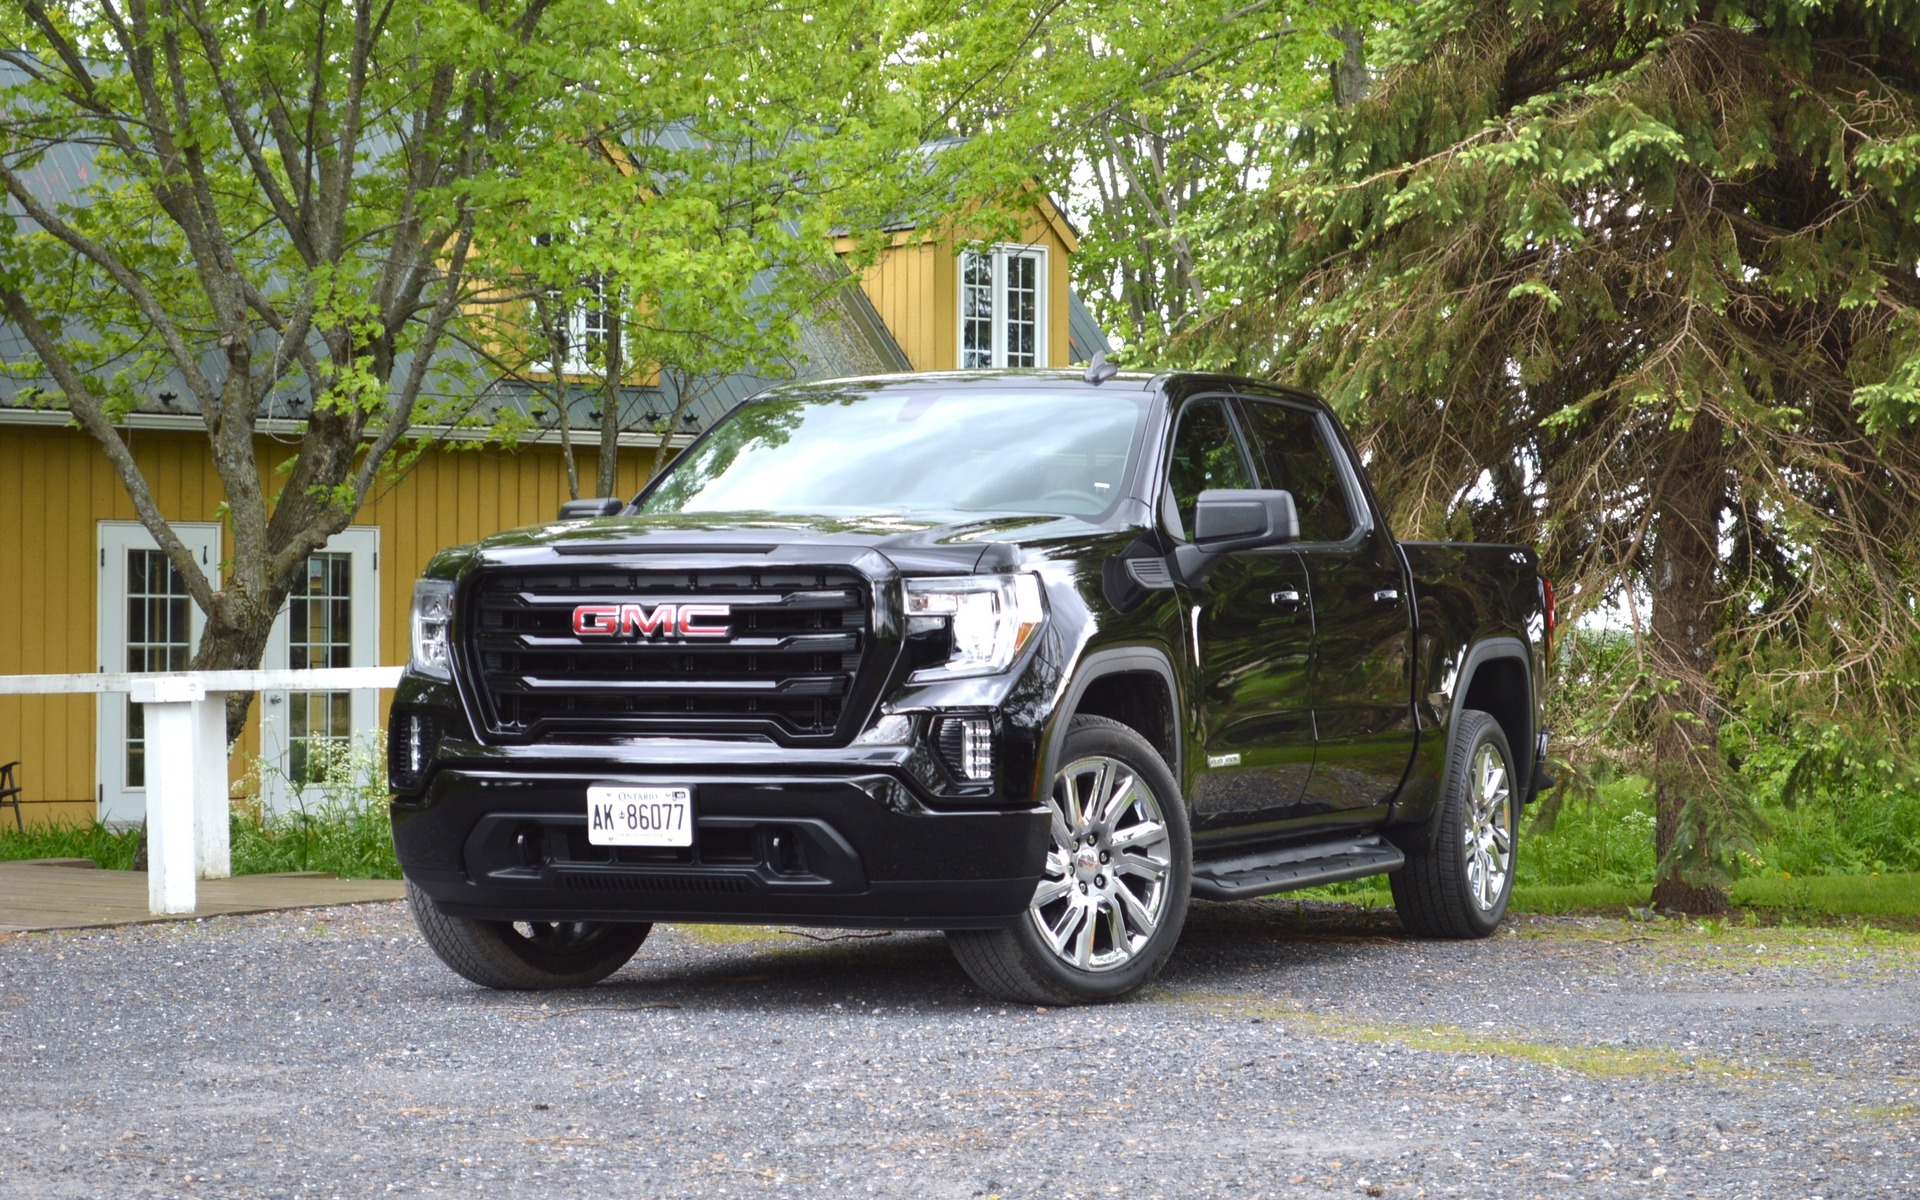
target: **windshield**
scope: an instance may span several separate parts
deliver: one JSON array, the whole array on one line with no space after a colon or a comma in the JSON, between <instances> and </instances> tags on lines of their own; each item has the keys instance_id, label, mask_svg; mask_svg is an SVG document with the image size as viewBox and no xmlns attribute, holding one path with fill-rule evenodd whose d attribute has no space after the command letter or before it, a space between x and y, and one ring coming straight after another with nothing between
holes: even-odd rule
<instances>
[{"instance_id":1,"label":"windshield","mask_svg":"<svg viewBox=\"0 0 1920 1200\"><path fill-rule=\"evenodd\" d=\"M674 464L640 504L645 514L764 512L834 515L927 512L998 512L1097 517L1120 498L1145 420L1146 395L1114 391L934 389L891 388L869 392L814 392L768 398L741 406Z\"/></svg>"}]
</instances>

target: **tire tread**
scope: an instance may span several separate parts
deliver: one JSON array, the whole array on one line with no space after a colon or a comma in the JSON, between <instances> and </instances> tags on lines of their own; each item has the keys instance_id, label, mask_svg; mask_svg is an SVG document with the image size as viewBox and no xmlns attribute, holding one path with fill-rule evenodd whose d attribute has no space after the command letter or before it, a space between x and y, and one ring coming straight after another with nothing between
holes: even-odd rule
<instances>
[{"instance_id":1,"label":"tire tread","mask_svg":"<svg viewBox=\"0 0 1920 1200\"><path fill-rule=\"evenodd\" d=\"M481 921L444 914L411 879L406 884L406 895L414 918L428 945L447 967L469 981L496 990L539 990L585 987L603 980L629 961L651 928L641 925L608 939L597 955L583 955L580 965L572 971L549 970L515 953L498 928L505 923Z\"/></svg>"},{"instance_id":2,"label":"tire tread","mask_svg":"<svg viewBox=\"0 0 1920 1200\"><path fill-rule=\"evenodd\" d=\"M1061 987L1038 968L1013 929L990 930L948 930L948 943L957 961L976 985L997 999L1018 1003L1061 1005L1092 1003L1124 998L1156 977L1170 949L1132 986L1107 995L1080 994ZM1132 744L1133 753L1147 755L1173 778L1171 769L1139 732L1120 722L1100 716L1076 715L1069 724L1067 736L1088 732L1108 733ZM1184 917L1188 879L1176 864L1173 901L1178 907L1170 907L1167 915L1175 940ZM1185 804L1176 787L1161 801L1166 808Z\"/></svg>"},{"instance_id":3,"label":"tire tread","mask_svg":"<svg viewBox=\"0 0 1920 1200\"><path fill-rule=\"evenodd\" d=\"M1446 762L1446 784L1439 804L1437 836L1429 843L1407 853L1405 866L1389 875L1390 886L1403 927L1415 937L1462 940L1488 936L1499 922L1483 929L1471 920L1465 909L1465 871L1458 845L1461 824L1465 817L1465 790L1474 751L1482 742L1487 729L1500 730L1493 716L1480 710L1463 710L1455 724ZM1511 768L1511 751L1506 756Z\"/></svg>"}]
</instances>

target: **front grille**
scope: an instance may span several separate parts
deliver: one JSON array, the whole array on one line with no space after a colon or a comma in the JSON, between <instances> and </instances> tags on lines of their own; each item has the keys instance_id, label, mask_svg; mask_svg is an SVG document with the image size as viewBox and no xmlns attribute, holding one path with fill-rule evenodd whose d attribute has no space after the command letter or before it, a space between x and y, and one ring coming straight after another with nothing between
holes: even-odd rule
<instances>
[{"instance_id":1,"label":"front grille","mask_svg":"<svg viewBox=\"0 0 1920 1200\"><path fill-rule=\"evenodd\" d=\"M799 570L667 572L603 567L553 568L484 572L469 586L464 609L465 661L486 730L493 738L528 740L548 736L592 738L638 734L761 734L786 743L832 742L852 736L842 725L871 643L869 590L862 576L839 570ZM646 608L683 603L731 606L725 639L676 639L640 632L608 637L581 637L572 630L577 606L639 604Z\"/></svg>"}]
</instances>

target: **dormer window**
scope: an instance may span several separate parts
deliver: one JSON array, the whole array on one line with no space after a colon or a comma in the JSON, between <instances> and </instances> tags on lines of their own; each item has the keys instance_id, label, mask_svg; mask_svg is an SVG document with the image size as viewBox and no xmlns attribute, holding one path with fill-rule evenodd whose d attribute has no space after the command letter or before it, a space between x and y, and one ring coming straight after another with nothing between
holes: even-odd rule
<instances>
[{"instance_id":1,"label":"dormer window","mask_svg":"<svg viewBox=\"0 0 1920 1200\"><path fill-rule=\"evenodd\" d=\"M609 308L605 275L595 274L581 280L582 295L566 309L565 318L557 330L561 343L556 349L562 372L575 375L594 374L607 368L607 341L613 334L613 316Z\"/></svg>"},{"instance_id":2,"label":"dormer window","mask_svg":"<svg viewBox=\"0 0 1920 1200\"><path fill-rule=\"evenodd\" d=\"M574 375L596 374L605 370L608 362L607 345L616 327L616 318L611 303L606 275L595 273L583 277L577 285L572 303L568 303L566 291L551 289L545 295L553 325L549 332L555 341L553 365L556 372ZM535 244L544 248L557 246L559 242L552 233L535 236Z\"/></svg>"},{"instance_id":3,"label":"dormer window","mask_svg":"<svg viewBox=\"0 0 1920 1200\"><path fill-rule=\"evenodd\" d=\"M987 251L966 251L961 254L959 274L960 351L959 366L964 369L1042 366L1046 362L1045 335L1045 251L1043 247L998 245Z\"/></svg>"}]
</instances>

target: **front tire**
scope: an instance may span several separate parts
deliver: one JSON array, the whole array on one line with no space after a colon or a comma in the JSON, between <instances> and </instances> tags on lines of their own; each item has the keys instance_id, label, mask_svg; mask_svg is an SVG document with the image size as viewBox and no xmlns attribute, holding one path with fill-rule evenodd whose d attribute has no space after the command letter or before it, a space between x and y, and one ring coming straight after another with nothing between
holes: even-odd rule
<instances>
[{"instance_id":1,"label":"front tire","mask_svg":"<svg viewBox=\"0 0 1920 1200\"><path fill-rule=\"evenodd\" d=\"M610 922L520 922L484 921L447 915L439 910L427 895L409 879L405 889L416 924L435 953L452 971L479 985L500 990L542 990L586 987L607 978L632 958L650 931L651 924Z\"/></svg>"},{"instance_id":2,"label":"front tire","mask_svg":"<svg viewBox=\"0 0 1920 1200\"><path fill-rule=\"evenodd\" d=\"M1445 785L1440 800L1437 834L1430 844L1407 853L1406 865L1389 875L1392 892L1403 926L1415 936L1456 939L1482 938L1491 935L1503 919L1510 899L1517 856L1517 834L1521 797L1513 766L1513 756L1502 729L1489 713L1465 709L1456 721L1449 750Z\"/></svg>"},{"instance_id":3,"label":"front tire","mask_svg":"<svg viewBox=\"0 0 1920 1200\"><path fill-rule=\"evenodd\" d=\"M1191 842L1185 806L1171 772L1152 746L1133 729L1103 717L1077 716L1069 724L1048 804L1052 812L1052 844L1029 910L1007 929L947 933L958 962L977 985L999 999L1036 1004L1070 1004L1112 1001L1138 990L1157 975L1176 944L1187 912L1191 874Z\"/></svg>"}]
</instances>

